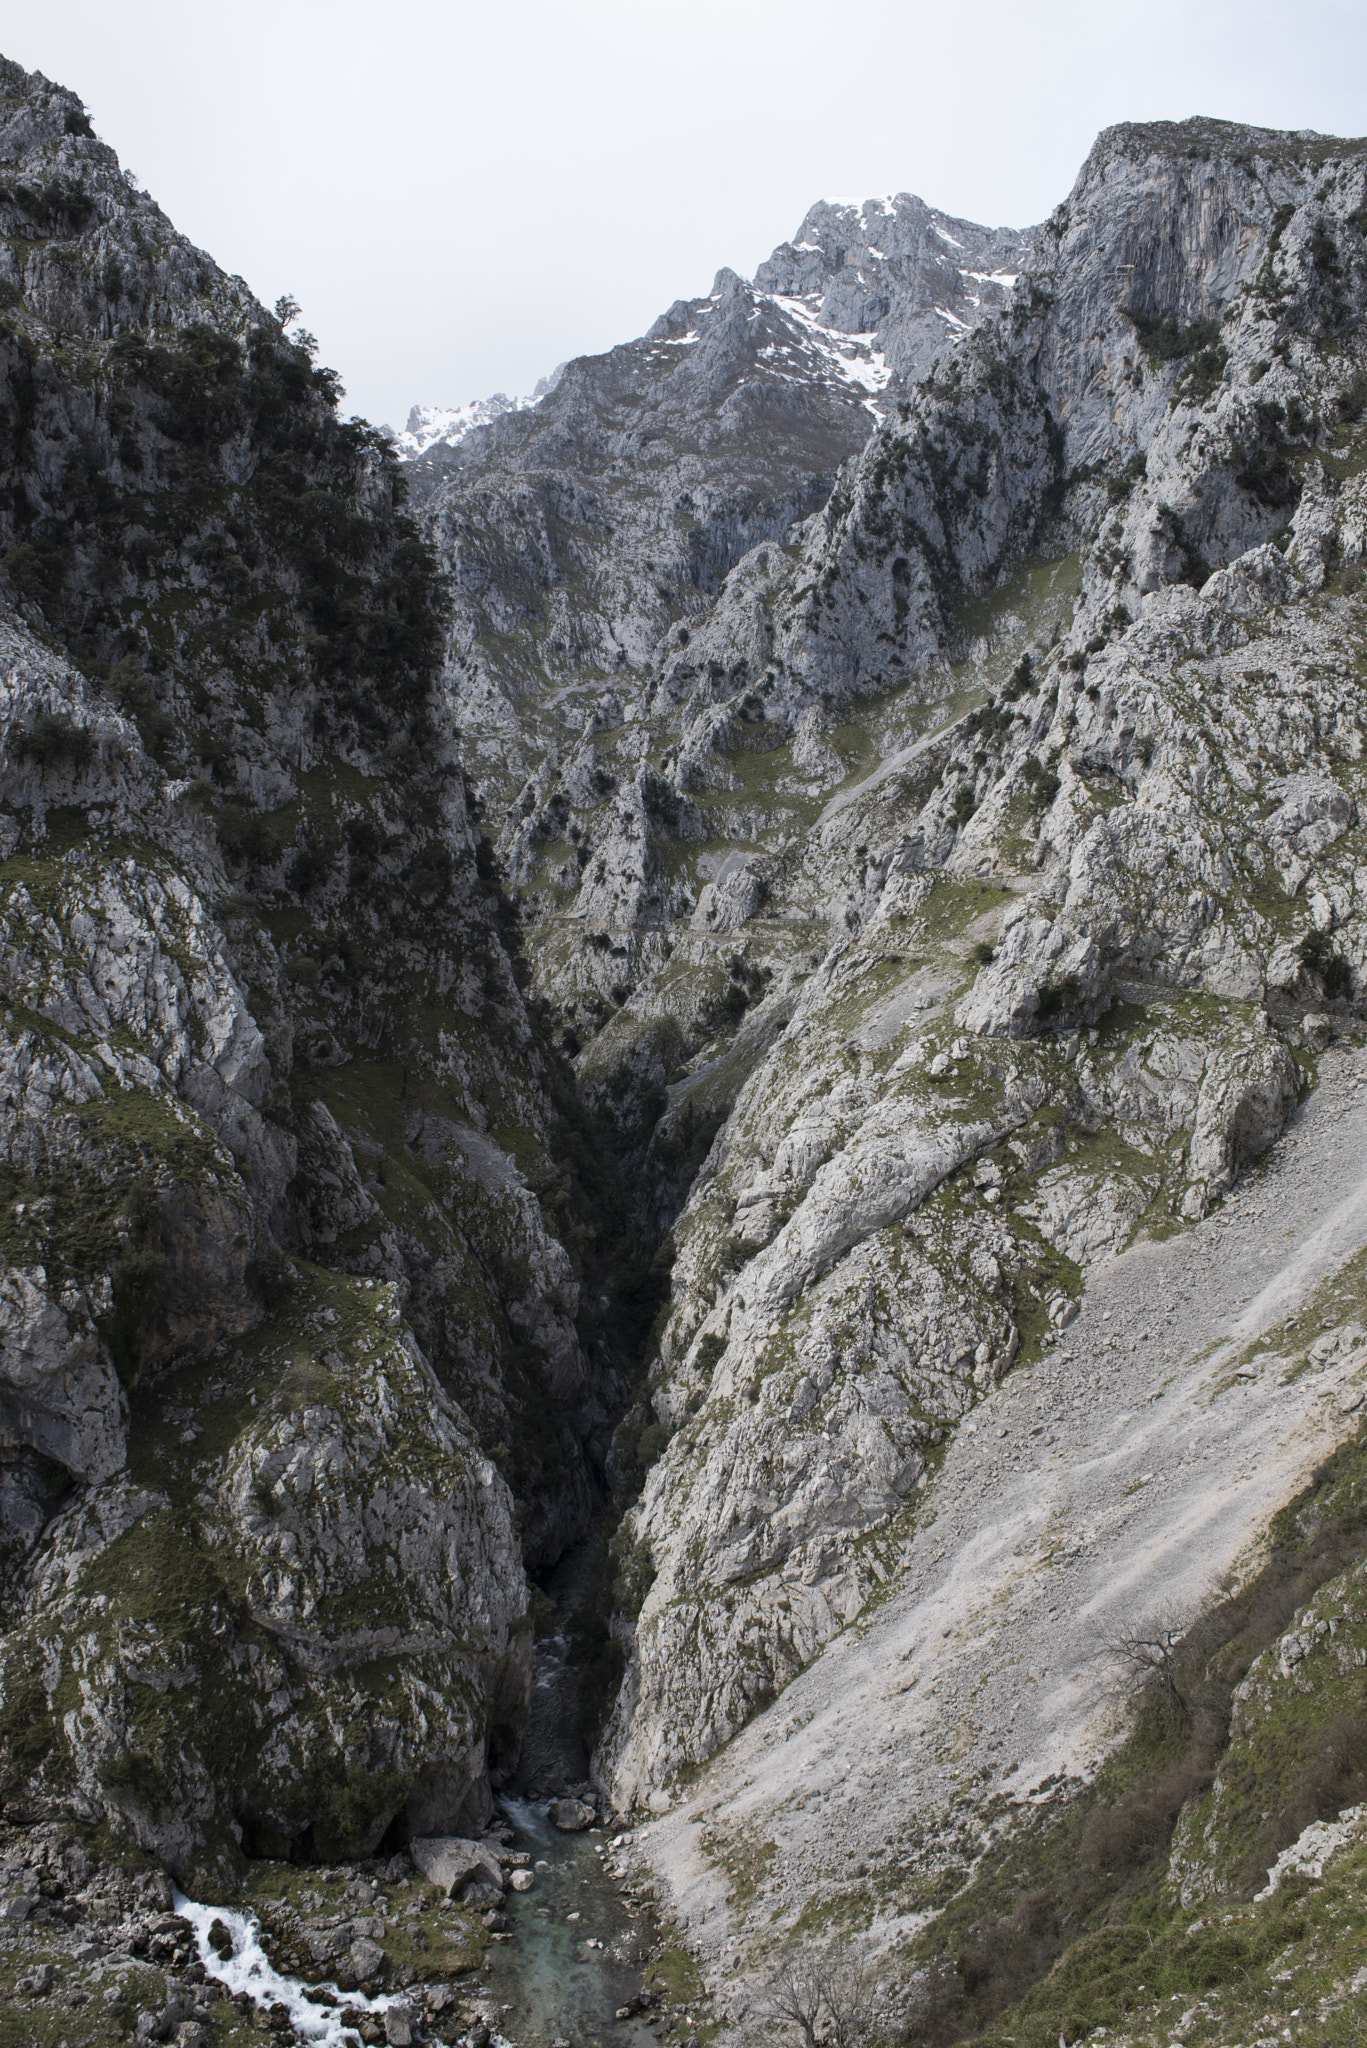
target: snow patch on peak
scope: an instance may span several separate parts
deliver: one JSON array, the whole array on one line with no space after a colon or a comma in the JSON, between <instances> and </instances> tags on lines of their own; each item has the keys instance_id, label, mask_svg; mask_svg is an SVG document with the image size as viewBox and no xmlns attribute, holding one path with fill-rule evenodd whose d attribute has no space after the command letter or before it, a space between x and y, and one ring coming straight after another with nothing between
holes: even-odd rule
<instances>
[{"instance_id":1,"label":"snow patch on peak","mask_svg":"<svg viewBox=\"0 0 1367 2048\"><path fill-rule=\"evenodd\" d=\"M400 433L390 431L401 461L412 461L439 445L456 446L471 431L508 413L522 411L535 405L554 385L560 375L558 370L552 377L541 380L532 396L510 398L501 392L461 407L450 408L416 405L411 408L405 429Z\"/></svg>"},{"instance_id":2,"label":"snow patch on peak","mask_svg":"<svg viewBox=\"0 0 1367 2048\"><path fill-rule=\"evenodd\" d=\"M807 347L824 360L824 367L866 394L865 402L871 412L878 416L878 408L871 400L889 384L893 372L884 354L875 347L876 333L851 334L824 326L813 304L814 294L807 297L771 294L768 300L796 325ZM767 355L782 353L772 347L762 352Z\"/></svg>"}]
</instances>

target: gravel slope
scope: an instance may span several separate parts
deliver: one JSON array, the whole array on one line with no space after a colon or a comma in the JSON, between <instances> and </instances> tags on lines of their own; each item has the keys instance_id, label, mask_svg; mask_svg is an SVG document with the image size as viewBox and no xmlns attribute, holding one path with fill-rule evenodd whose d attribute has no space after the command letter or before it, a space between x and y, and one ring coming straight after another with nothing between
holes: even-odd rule
<instances>
[{"instance_id":1,"label":"gravel slope","mask_svg":"<svg viewBox=\"0 0 1367 2048\"><path fill-rule=\"evenodd\" d=\"M893 1596L839 1639L699 1777L687 1801L636 1838L673 1910L719 1975L743 1960L768 1928L885 1864L886 1851L927 1878L980 1840L987 1807L1026 1801L1057 1774L1087 1773L1120 1725L1120 1695L1107 1637L1156 1615L1185 1620L1252 1552L1262 1527L1342 1434L1367 1381L1367 1340L1350 1333L1336 1356L1286 1379L1314 1341L1358 1313L1360 1285L1346 1265L1367 1243L1367 1058L1337 1051L1322 1059L1319 1084L1265 1164L1205 1223L1164 1243L1142 1243L1095 1274L1079 1317L1042 1364L1009 1377L951 1443ZM729 1907L726 1865L761 1876L744 1912ZM1248 1360L1248 1347L1275 1332L1275 1342Z\"/></svg>"}]
</instances>

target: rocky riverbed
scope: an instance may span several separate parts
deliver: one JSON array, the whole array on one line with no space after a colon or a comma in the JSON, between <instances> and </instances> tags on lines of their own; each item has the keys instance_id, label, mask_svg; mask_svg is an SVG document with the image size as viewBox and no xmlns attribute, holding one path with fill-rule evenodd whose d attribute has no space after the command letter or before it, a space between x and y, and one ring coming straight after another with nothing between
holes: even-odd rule
<instances>
[{"instance_id":1,"label":"rocky riverbed","mask_svg":"<svg viewBox=\"0 0 1367 2048\"><path fill-rule=\"evenodd\" d=\"M531 1704L516 1781L502 1791L493 1827L483 1837L417 1842L410 1851L330 1867L258 1860L242 1892L210 1906L186 1899L148 1859L99 1855L109 1847L51 1827L0 1838L0 2029L17 2027L16 2040L92 2048L108 2040L171 2041L197 2048L272 2034L285 2048L356 2048L356 2044L462 2043L465 2048L639 2048L665 2037L685 2047L713 2025L710 1998L691 1957L671 1939L655 1910L653 1882L584 1772L582 1672L570 1654L571 1630L589 1583L592 1551L579 1546L548 1579L550 1601L536 1650Z\"/></svg>"},{"instance_id":2,"label":"rocky riverbed","mask_svg":"<svg viewBox=\"0 0 1367 2048\"><path fill-rule=\"evenodd\" d=\"M683 2044L710 2018L705 1990L686 1956L662 1939L649 1886L622 1860L625 1839L593 1823L593 1809L569 1800L567 1818L590 1824L562 1830L549 1818L550 1803L510 1799L499 1828L470 1849L485 1859L479 1875L453 1899L406 1855L334 1867L259 1863L240 1898L210 1906L187 1900L156 1869L130 1870L126 1858L101 1862L88 1846L54 1828L7 1836L0 1847L0 2039L85 2048L113 2040L177 2042L188 2048L273 2036L283 2044L466 2043L468 2048L551 2048L557 2041L638 2048L666 2032Z\"/></svg>"}]
</instances>

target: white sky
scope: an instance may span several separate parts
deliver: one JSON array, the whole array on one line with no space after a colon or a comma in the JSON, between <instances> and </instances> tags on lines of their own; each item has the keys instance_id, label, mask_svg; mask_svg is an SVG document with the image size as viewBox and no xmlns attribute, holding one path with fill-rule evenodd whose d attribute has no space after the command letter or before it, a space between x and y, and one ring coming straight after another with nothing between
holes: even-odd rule
<instances>
[{"instance_id":1,"label":"white sky","mask_svg":"<svg viewBox=\"0 0 1367 2048\"><path fill-rule=\"evenodd\" d=\"M910 190L947 211L994 224L1035 223L1066 193L1097 130L1119 119L1179 119L1193 113L1353 135L1367 132L1367 4L1342 0L863 0L854 8L803 0L446 0L233 0L231 7L199 0L0 0L0 51L80 93L98 130L182 229L269 302L291 290L359 412L401 427L410 403L461 404L500 389L521 394L560 360L634 337L673 299L704 294L722 263L748 274L821 195Z\"/></svg>"}]
</instances>

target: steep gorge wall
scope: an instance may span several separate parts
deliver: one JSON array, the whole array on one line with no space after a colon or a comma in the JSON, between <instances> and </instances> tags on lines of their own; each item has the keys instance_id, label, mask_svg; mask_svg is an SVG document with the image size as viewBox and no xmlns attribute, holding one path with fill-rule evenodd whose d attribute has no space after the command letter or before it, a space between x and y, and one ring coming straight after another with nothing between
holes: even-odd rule
<instances>
[{"instance_id":1,"label":"steep gorge wall","mask_svg":"<svg viewBox=\"0 0 1367 2048\"><path fill-rule=\"evenodd\" d=\"M1295 1052L1355 1023L1362 991L1357 570L1365 539L1359 482L1364 160L1359 146L1199 123L1108 131L1029 257L1004 320L969 337L880 424L791 548L760 547L733 569L710 612L666 632L649 683L585 734L569 764L530 783L503 843L527 908L536 977L574 1035L582 1086L642 1125L643 1186L664 1188L686 1158L670 1306L640 1421L669 1443L616 1539L628 1671L599 1763L620 1800L659 1793L763 1707L894 1573L938 1447L1008 1366L1042 1356L1089 1270L1141 1234L1202 1214L1279 1131L1302 1081Z\"/></svg>"},{"instance_id":2,"label":"steep gorge wall","mask_svg":"<svg viewBox=\"0 0 1367 2048\"><path fill-rule=\"evenodd\" d=\"M5 897L3 1398L5 1573L0 1709L7 1813L110 1821L201 1882L226 1883L242 1845L354 1853L398 1827L478 1825L515 1750L531 1677L525 1562L553 1558L586 1527L605 1451L617 1368L599 1297L581 1298L587 1197L557 1154L573 1109L522 999L499 895L474 828L438 671L445 607L382 439L338 414L336 380L133 188L71 94L7 65L0 135L0 564L13 614L4 629L0 881Z\"/></svg>"}]
</instances>

